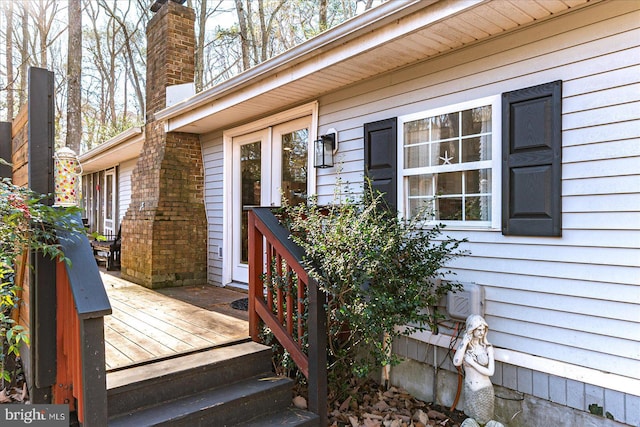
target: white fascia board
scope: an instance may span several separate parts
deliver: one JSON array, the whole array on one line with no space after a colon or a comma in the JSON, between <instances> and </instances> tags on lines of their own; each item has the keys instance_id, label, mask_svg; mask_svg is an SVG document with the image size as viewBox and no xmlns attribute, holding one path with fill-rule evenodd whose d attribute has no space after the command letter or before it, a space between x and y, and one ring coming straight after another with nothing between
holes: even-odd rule
<instances>
[{"instance_id":1,"label":"white fascia board","mask_svg":"<svg viewBox=\"0 0 640 427\"><path fill-rule=\"evenodd\" d=\"M159 120L170 119L169 129L176 129L286 84L324 69L423 28L442 21L463 11L476 6L486 0L445 1L429 0L431 1L388 2L381 5L320 35L212 88L169 108L163 110L155 114L155 118ZM397 25L401 19L403 25ZM359 38L357 43L351 42Z\"/></svg>"}]
</instances>

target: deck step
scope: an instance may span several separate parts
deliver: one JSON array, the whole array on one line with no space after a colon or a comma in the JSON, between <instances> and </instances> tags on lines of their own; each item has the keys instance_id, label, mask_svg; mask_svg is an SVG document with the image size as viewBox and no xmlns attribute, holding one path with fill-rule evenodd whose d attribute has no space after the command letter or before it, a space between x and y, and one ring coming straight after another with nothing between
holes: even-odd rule
<instances>
[{"instance_id":1,"label":"deck step","mask_svg":"<svg viewBox=\"0 0 640 427\"><path fill-rule=\"evenodd\" d=\"M108 427L124 427L166 426L179 427L205 426L226 427L236 426L251 427L266 426L319 427L319 418L314 414L291 408L292 379L275 376L271 371L271 348L248 340L229 345L107 373Z\"/></svg>"},{"instance_id":2,"label":"deck step","mask_svg":"<svg viewBox=\"0 0 640 427\"><path fill-rule=\"evenodd\" d=\"M216 348L171 359L156 362L108 373L107 379L108 412L109 418L128 413L137 409L155 405L182 397L230 384L271 371L271 348L252 342L242 342L237 344Z\"/></svg>"},{"instance_id":3,"label":"deck step","mask_svg":"<svg viewBox=\"0 0 640 427\"><path fill-rule=\"evenodd\" d=\"M109 427L124 427L165 426L180 427L209 426L236 426L260 414L286 410L291 401L291 380L283 377L276 377L263 375L244 380L222 387L187 396L110 419L108 423Z\"/></svg>"},{"instance_id":4,"label":"deck step","mask_svg":"<svg viewBox=\"0 0 640 427\"><path fill-rule=\"evenodd\" d=\"M261 416L240 424L236 427L319 427L319 416L310 412L291 407L282 411L265 416Z\"/></svg>"}]
</instances>

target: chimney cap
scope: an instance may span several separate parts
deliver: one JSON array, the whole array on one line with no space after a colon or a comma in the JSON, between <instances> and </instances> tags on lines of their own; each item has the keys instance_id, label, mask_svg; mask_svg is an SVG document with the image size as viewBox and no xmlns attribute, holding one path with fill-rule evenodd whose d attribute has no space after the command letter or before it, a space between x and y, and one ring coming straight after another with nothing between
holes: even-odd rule
<instances>
[{"instance_id":1,"label":"chimney cap","mask_svg":"<svg viewBox=\"0 0 640 427\"><path fill-rule=\"evenodd\" d=\"M167 0L155 0L151 6L151 8L150 8L152 12L157 12L161 7L161 6L167 2ZM186 0L170 0L172 1L179 4L184 4Z\"/></svg>"}]
</instances>

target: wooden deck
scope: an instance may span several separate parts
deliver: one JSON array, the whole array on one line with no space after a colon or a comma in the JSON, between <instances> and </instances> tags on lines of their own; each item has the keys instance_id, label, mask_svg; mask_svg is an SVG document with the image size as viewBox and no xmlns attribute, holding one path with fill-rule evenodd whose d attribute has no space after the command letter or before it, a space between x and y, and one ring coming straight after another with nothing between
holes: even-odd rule
<instances>
[{"instance_id":1,"label":"wooden deck","mask_svg":"<svg viewBox=\"0 0 640 427\"><path fill-rule=\"evenodd\" d=\"M248 330L247 313L230 307L230 302L246 296L242 293L209 285L161 290L151 290L124 280L113 274L100 272L113 310L113 314L105 317L106 367L108 371L152 360L190 352L248 338L249 334ZM194 301L199 307L184 301Z\"/></svg>"}]
</instances>

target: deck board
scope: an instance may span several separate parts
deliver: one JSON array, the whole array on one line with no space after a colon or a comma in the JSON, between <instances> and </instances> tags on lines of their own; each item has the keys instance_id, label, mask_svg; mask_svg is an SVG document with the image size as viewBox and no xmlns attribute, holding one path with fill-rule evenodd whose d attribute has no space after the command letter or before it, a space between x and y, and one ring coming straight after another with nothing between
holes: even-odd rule
<instances>
[{"instance_id":1,"label":"deck board","mask_svg":"<svg viewBox=\"0 0 640 427\"><path fill-rule=\"evenodd\" d=\"M202 308L177 299L182 291L173 289L170 296L126 281L110 273L100 272L112 307L112 314L105 317L105 341L106 367L108 371L160 358L203 349L248 338L248 325L245 312L232 316L228 314L230 309L225 300L240 294L207 285L196 291L199 297L213 299L215 303L202 302L208 309ZM217 293L225 295L217 297Z\"/></svg>"}]
</instances>

